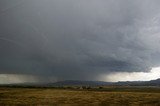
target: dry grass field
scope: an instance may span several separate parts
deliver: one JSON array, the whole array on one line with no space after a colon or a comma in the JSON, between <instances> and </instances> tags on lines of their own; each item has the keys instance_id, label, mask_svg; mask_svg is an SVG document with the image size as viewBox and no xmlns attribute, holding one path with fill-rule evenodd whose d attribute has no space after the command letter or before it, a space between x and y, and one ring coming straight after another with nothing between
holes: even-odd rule
<instances>
[{"instance_id":1,"label":"dry grass field","mask_svg":"<svg viewBox=\"0 0 160 106\"><path fill-rule=\"evenodd\" d=\"M96 105L105 106L154 106L160 106L160 88L156 88L154 92L154 88L148 89L150 88L137 88L142 90L141 91L136 90L136 88L131 89L130 92L128 89L114 90L116 89L110 90L107 91L107 87L106 90L83 90L65 89L45 88L14 88L4 87L0 87L0 106L11 106L18 105L22 106L24 105L28 106L33 105L43 106L43 105L47 106L66 105L64 106L77 105L81 106L88 105L86 106L91 105L98 106Z\"/></svg>"}]
</instances>

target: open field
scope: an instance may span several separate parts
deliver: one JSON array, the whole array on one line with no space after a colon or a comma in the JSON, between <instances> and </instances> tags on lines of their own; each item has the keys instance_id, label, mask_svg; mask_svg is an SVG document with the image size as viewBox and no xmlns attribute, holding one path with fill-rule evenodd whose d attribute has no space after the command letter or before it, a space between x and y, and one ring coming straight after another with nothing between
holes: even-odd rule
<instances>
[{"instance_id":1,"label":"open field","mask_svg":"<svg viewBox=\"0 0 160 106\"><path fill-rule=\"evenodd\" d=\"M108 87L99 89L99 88L92 89L88 90L72 89L68 89L48 88L20 88L0 87L0 106L7 105L28 105L49 105L53 106L58 105L78 105L82 106L87 105L91 105L118 106L129 106L127 105L136 106L138 105L143 106L160 106L160 88L136 87L130 88L132 87Z\"/></svg>"}]
</instances>

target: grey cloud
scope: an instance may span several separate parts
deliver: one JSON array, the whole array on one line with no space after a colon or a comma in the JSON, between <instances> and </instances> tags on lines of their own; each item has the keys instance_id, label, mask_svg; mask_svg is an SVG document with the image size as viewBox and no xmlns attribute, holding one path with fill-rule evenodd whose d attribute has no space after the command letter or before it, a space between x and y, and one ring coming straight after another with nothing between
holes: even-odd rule
<instances>
[{"instance_id":1,"label":"grey cloud","mask_svg":"<svg viewBox=\"0 0 160 106\"><path fill-rule=\"evenodd\" d=\"M160 38L159 39L160 10L159 6L160 2L157 0L146 0L142 1L136 0L132 1L128 0L98 0L87 1L83 0L66 0L68 1L60 0L28 0L26 1L16 0L12 3L6 0L1 0L0 7L0 59L0 73L6 74L7 73L13 73L28 74L49 77L55 77L59 79L81 79L92 80L96 79L98 75L106 73L119 72L126 72L149 71L151 67L158 66L159 62L157 58L159 58L159 54Z\"/></svg>"}]
</instances>

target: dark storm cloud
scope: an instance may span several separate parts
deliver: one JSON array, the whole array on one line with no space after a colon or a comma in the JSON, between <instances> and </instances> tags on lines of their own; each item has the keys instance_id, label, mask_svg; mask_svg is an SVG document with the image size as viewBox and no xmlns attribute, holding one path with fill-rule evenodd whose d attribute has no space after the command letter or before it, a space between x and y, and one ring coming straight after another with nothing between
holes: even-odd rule
<instances>
[{"instance_id":1,"label":"dark storm cloud","mask_svg":"<svg viewBox=\"0 0 160 106\"><path fill-rule=\"evenodd\" d=\"M160 51L158 47L160 46L159 28L160 22L160 7L159 9L160 2L157 0L146 0L142 1L136 0L133 1L129 0L88 0L89 1L81 0L29 0L25 1L19 0L15 0L11 1L7 0L1 0L0 3L0 73L6 74L9 73L30 74L40 76L52 76L61 79L95 79L100 74L116 72L126 72L149 71L151 67L158 66L160 62L158 60Z\"/></svg>"}]
</instances>

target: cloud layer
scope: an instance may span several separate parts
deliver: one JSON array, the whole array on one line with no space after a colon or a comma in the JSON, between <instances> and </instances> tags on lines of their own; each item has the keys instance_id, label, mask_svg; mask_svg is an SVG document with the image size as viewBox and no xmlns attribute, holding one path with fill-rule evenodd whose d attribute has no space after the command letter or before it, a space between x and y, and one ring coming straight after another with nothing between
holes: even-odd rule
<instances>
[{"instance_id":1,"label":"cloud layer","mask_svg":"<svg viewBox=\"0 0 160 106\"><path fill-rule=\"evenodd\" d=\"M6 0L1 0L0 3L0 74L28 74L46 77L55 77L58 79L76 79L97 80L99 75L116 72L143 72L148 71L153 67L160 65L159 58L160 60L160 29L160 4L159 0L143 0L145 1L136 0L132 1L128 0L97 0L88 1L84 0L66 0L68 1L60 0L26 0L28 1L16 0L12 1Z\"/></svg>"}]
</instances>

